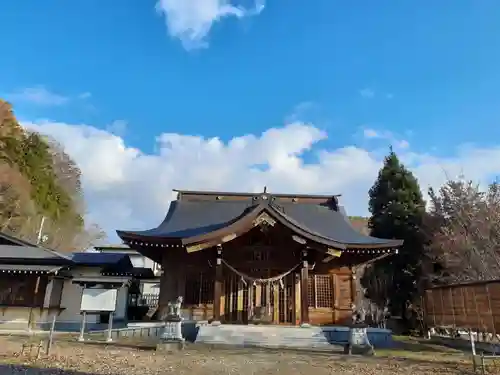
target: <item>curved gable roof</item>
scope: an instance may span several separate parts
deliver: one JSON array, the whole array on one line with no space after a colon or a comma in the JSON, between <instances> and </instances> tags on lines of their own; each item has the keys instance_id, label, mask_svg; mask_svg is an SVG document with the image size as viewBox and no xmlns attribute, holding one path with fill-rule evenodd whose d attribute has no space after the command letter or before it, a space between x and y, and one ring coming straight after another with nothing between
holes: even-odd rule
<instances>
[{"instance_id":1,"label":"curved gable roof","mask_svg":"<svg viewBox=\"0 0 500 375\"><path fill-rule=\"evenodd\" d=\"M403 241L376 238L362 234L353 227L344 214L324 205L294 202L275 202L268 194L266 198L225 201L204 200L196 201L175 201L171 204L165 220L156 228L144 231L117 231L118 235L125 241L136 240L149 241L176 240L185 245L216 238L238 230L242 232L247 231L251 228L253 220L260 214L265 212L298 234L311 240L325 245L342 249L348 247L396 247L401 245Z\"/></svg>"}]
</instances>

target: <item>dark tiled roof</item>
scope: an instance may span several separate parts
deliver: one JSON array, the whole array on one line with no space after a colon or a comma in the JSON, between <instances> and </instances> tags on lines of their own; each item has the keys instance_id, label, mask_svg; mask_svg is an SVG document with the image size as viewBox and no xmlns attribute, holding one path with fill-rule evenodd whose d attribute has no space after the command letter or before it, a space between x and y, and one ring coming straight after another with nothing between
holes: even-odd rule
<instances>
[{"instance_id":1,"label":"dark tiled roof","mask_svg":"<svg viewBox=\"0 0 500 375\"><path fill-rule=\"evenodd\" d=\"M104 246L95 246L94 249L99 252L104 253L118 253L132 255L141 255L138 251L133 249L128 246L124 245L108 245Z\"/></svg>"},{"instance_id":2,"label":"dark tiled roof","mask_svg":"<svg viewBox=\"0 0 500 375\"><path fill-rule=\"evenodd\" d=\"M91 276L81 276L72 278L72 283L77 284L89 286L97 284L105 284L111 287L116 287L118 288L128 284L132 278L131 276L112 276L96 275Z\"/></svg>"},{"instance_id":3,"label":"dark tiled roof","mask_svg":"<svg viewBox=\"0 0 500 375\"><path fill-rule=\"evenodd\" d=\"M69 259L57 253L39 247L29 246L2 245L1 245L0 246L0 258L12 260L13 259L49 259L58 260L62 259L69 260Z\"/></svg>"},{"instance_id":4,"label":"dark tiled roof","mask_svg":"<svg viewBox=\"0 0 500 375\"><path fill-rule=\"evenodd\" d=\"M128 270L122 271L112 271L114 270L104 271L102 274L105 276L118 276L123 274L127 276L132 276L138 278L155 278L154 273L152 269L151 268L143 267L135 267L133 268Z\"/></svg>"},{"instance_id":5,"label":"dark tiled roof","mask_svg":"<svg viewBox=\"0 0 500 375\"><path fill-rule=\"evenodd\" d=\"M6 233L2 232L0 232L0 244L3 245L7 245L28 246L32 246L36 247L37 245L21 239L10 235Z\"/></svg>"},{"instance_id":6,"label":"dark tiled roof","mask_svg":"<svg viewBox=\"0 0 500 375\"><path fill-rule=\"evenodd\" d=\"M375 238L362 234L353 227L344 212L337 211L327 206L308 203L291 203L280 202L276 204L272 203L272 199L268 199L266 203L256 202L251 199L228 201L176 201L172 202L166 217L159 227L150 230L137 232L126 232L118 231L118 235L123 238L131 235L137 237L149 237L177 239L183 239L206 234L223 228L239 220L252 211L263 207L275 216L281 217L285 222L318 239L355 246L379 245L396 246L400 245L400 241Z\"/></svg>"},{"instance_id":7,"label":"dark tiled roof","mask_svg":"<svg viewBox=\"0 0 500 375\"><path fill-rule=\"evenodd\" d=\"M131 250L129 251L135 251L128 246L123 244L117 244L113 245L106 245L96 246L93 248L99 251L102 251L119 252Z\"/></svg>"},{"instance_id":8,"label":"dark tiled roof","mask_svg":"<svg viewBox=\"0 0 500 375\"><path fill-rule=\"evenodd\" d=\"M309 232L317 235L321 237L329 238L341 243L355 245L382 244L388 241L385 239L381 239L365 235L356 230L351 224L348 217L337 211L332 210L328 207L324 206L309 204L302 204L289 203L285 204L280 204L283 208L283 215L290 221L294 222L299 226L305 229Z\"/></svg>"},{"instance_id":9,"label":"dark tiled roof","mask_svg":"<svg viewBox=\"0 0 500 375\"><path fill-rule=\"evenodd\" d=\"M52 274L50 273L55 273L61 270L65 266L45 265L39 265L35 264L29 265L4 264L0 264L0 272L36 272L47 273Z\"/></svg>"},{"instance_id":10,"label":"dark tiled roof","mask_svg":"<svg viewBox=\"0 0 500 375\"><path fill-rule=\"evenodd\" d=\"M225 227L244 215L245 211L252 206L252 200L243 200L241 201L173 201L170 206L169 210L165 219L158 228L144 231L130 232L138 235L171 238L186 238L205 234Z\"/></svg>"},{"instance_id":11,"label":"dark tiled roof","mask_svg":"<svg viewBox=\"0 0 500 375\"><path fill-rule=\"evenodd\" d=\"M49 249L16 238L0 232L0 262L4 263L9 262L17 263L21 262L31 262L29 263L37 262L45 264L67 264L71 263L71 258L65 255Z\"/></svg>"},{"instance_id":12,"label":"dark tiled roof","mask_svg":"<svg viewBox=\"0 0 500 375\"><path fill-rule=\"evenodd\" d=\"M72 259L77 265L96 266L111 266L121 264L125 265L128 263L132 267L129 256L123 253L93 252L80 252L72 254Z\"/></svg>"}]
</instances>

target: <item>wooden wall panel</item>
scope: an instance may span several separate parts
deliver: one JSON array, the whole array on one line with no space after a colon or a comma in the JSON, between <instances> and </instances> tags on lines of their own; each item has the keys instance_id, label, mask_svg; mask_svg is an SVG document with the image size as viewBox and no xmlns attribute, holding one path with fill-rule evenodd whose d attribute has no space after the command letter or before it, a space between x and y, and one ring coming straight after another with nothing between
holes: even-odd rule
<instances>
[{"instance_id":1,"label":"wooden wall panel","mask_svg":"<svg viewBox=\"0 0 500 375\"><path fill-rule=\"evenodd\" d=\"M322 308L309 308L309 314L310 324L315 325L324 325L333 324L333 311L332 309Z\"/></svg>"},{"instance_id":2,"label":"wooden wall panel","mask_svg":"<svg viewBox=\"0 0 500 375\"><path fill-rule=\"evenodd\" d=\"M452 327L475 330L499 334L500 332L500 280L485 282L454 285L432 288L425 291L424 299L425 321L429 327Z\"/></svg>"},{"instance_id":3,"label":"wooden wall panel","mask_svg":"<svg viewBox=\"0 0 500 375\"><path fill-rule=\"evenodd\" d=\"M351 279L351 272L347 269L337 269L329 270L332 278L333 298L333 308L318 308L310 307L309 309L310 321L312 325L341 325L350 323L352 314L351 309L352 298Z\"/></svg>"},{"instance_id":4,"label":"wooden wall panel","mask_svg":"<svg viewBox=\"0 0 500 375\"><path fill-rule=\"evenodd\" d=\"M186 307L182 309L183 311L184 316L189 316L191 320L200 321L211 320L213 317L213 305L207 305L203 306L200 306Z\"/></svg>"}]
</instances>

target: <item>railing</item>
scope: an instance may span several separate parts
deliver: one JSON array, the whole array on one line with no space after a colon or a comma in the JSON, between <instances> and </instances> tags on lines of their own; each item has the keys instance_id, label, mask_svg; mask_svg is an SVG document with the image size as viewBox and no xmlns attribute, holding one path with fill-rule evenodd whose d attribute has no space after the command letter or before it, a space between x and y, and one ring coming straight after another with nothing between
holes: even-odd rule
<instances>
[{"instance_id":1,"label":"railing","mask_svg":"<svg viewBox=\"0 0 500 375\"><path fill-rule=\"evenodd\" d=\"M143 294L141 295L130 295L129 298L129 306L144 306L153 307L158 306L159 300L159 294Z\"/></svg>"}]
</instances>

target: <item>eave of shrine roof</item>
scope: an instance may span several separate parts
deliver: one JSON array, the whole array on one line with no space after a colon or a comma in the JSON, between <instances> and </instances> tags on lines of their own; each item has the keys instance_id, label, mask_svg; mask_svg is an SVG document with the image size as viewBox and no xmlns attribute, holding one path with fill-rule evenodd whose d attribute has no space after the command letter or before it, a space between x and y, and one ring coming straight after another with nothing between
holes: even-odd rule
<instances>
[{"instance_id":1,"label":"eave of shrine roof","mask_svg":"<svg viewBox=\"0 0 500 375\"><path fill-rule=\"evenodd\" d=\"M133 239L148 241L176 240L185 242L194 242L189 239L200 239L211 237L211 234L223 232L225 228L235 227L239 224L248 224L262 211L266 211L285 225L303 236L307 237L311 240L330 246L341 248L352 247L396 247L401 245L403 241L382 239L367 236L357 231L350 223L344 214L327 206L306 203L273 203L272 195L264 200L255 201L254 199L230 201L172 201L168 214L162 224L156 228L150 230L137 232L117 231L118 235L125 241Z\"/></svg>"}]
</instances>

